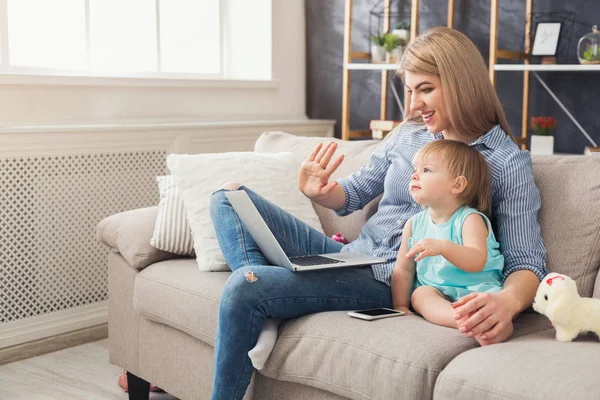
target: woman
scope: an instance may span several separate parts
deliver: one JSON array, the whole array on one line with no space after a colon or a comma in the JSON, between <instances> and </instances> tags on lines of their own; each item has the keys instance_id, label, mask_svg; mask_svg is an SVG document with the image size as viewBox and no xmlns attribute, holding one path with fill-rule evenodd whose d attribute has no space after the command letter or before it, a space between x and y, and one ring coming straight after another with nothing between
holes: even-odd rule
<instances>
[{"instance_id":1,"label":"woman","mask_svg":"<svg viewBox=\"0 0 600 400\"><path fill-rule=\"evenodd\" d=\"M433 28L409 44L400 63L399 72L412 97L403 122L375 151L368 164L349 177L329 183L329 178L343 160L342 156L333 159L336 144L318 145L302 164L299 174L299 188L310 199L345 216L359 209L383 192L378 210L364 225L358 238L350 244L343 245L310 228L238 183L230 183L212 196L211 213L223 253L233 272L226 285L221 299L215 351L215 371L212 399L242 399L254 371L247 354L256 342L265 318L294 318L317 312L393 306L390 288L390 278L400 244L404 222L422 209L410 196L407 186L413 171L412 159L419 148L434 140L446 139L463 141L476 148L488 161L492 174L492 218L505 260L503 291L496 293L473 293L453 303L458 330L484 345L501 342L512 335L512 319L532 303L539 281L545 274L545 252L537 219L541 199L533 180L530 155L520 151L511 139L510 130L479 51L465 35L447 28ZM385 257L388 262L369 267L326 270L295 274L285 269L270 266L227 201L223 190L238 189L246 190L289 256L346 251Z\"/></svg>"}]
</instances>

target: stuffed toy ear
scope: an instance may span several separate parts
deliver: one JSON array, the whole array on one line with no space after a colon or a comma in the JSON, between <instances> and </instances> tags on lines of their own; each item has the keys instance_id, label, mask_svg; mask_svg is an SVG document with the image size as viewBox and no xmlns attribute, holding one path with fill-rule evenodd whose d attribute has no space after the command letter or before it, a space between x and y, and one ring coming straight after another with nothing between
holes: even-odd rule
<instances>
[{"instance_id":1,"label":"stuffed toy ear","mask_svg":"<svg viewBox=\"0 0 600 400\"><path fill-rule=\"evenodd\" d=\"M546 314L553 323L570 324L573 303L577 295L577 291L575 282L571 280L564 280L557 284L557 287L548 294L548 297L546 310Z\"/></svg>"}]
</instances>

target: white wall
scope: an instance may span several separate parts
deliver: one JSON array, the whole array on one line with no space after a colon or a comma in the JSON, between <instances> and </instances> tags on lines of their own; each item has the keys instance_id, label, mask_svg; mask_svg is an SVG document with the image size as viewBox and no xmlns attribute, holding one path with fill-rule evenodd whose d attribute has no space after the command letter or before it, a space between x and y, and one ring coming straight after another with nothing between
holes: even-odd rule
<instances>
[{"instance_id":1,"label":"white wall","mask_svg":"<svg viewBox=\"0 0 600 400\"><path fill-rule=\"evenodd\" d=\"M179 121L229 121L305 119L305 31L304 0L273 0L273 82L269 84L244 83L240 82L216 84L137 80L134 86L128 86L129 80L105 79L87 80L82 78L46 79L25 79L17 77L0 77L0 128L15 125L38 126L75 123L84 125L120 121L137 123L158 120Z\"/></svg>"}]
</instances>

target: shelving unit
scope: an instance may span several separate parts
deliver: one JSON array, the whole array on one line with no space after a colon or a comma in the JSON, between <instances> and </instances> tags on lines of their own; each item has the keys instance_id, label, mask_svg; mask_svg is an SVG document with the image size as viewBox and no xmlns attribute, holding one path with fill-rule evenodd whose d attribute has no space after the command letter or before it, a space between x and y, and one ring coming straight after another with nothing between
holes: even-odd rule
<instances>
[{"instance_id":1,"label":"shelving unit","mask_svg":"<svg viewBox=\"0 0 600 400\"><path fill-rule=\"evenodd\" d=\"M343 64L342 120L342 139L347 140L371 136L370 130L350 130L350 89L351 71L370 70L377 70L381 71L381 88L380 111L380 119L384 120L387 119L387 111L388 71L395 70L397 66L394 64L376 64L368 62L356 63L353 61L362 60L370 60L371 54L367 52L355 52L351 50L352 36L352 14L353 0L346 0L345 6ZM420 0L411 0L411 17L410 38L415 38L418 32ZM391 14L390 10L391 0L384 0L384 13L382 31L386 32L390 30L390 18ZM453 23L454 5L454 0L449 0L449 24ZM405 94L405 103L409 100Z\"/></svg>"},{"instance_id":2,"label":"shelving unit","mask_svg":"<svg viewBox=\"0 0 600 400\"><path fill-rule=\"evenodd\" d=\"M350 130L350 87L351 71L372 70L376 70L381 71L381 88L380 111L380 120L387 120L387 105L388 71L397 69L397 64L377 64L368 62L356 63L353 61L362 60L370 60L371 53L365 52L355 52L351 50L352 26L352 12L353 0L346 0L345 7L345 18L343 62L343 83L342 106L342 139L347 140L371 136L370 130ZM411 0L410 40L418 35L419 21L419 14L420 0ZM391 11L390 13L391 0L384 0L384 5L383 32L389 31ZM447 26L452 28L454 24L455 0L448 0ZM405 90L404 97L404 104L410 104L410 96Z\"/></svg>"},{"instance_id":3,"label":"shelving unit","mask_svg":"<svg viewBox=\"0 0 600 400\"><path fill-rule=\"evenodd\" d=\"M525 150L528 142L529 122L529 92L530 78L532 74L563 110L594 148L597 145L536 72L571 72L600 71L600 65L558 64L530 64L529 57L531 46L531 34L533 0L525 0L526 23L525 28L524 51L518 52L498 49L498 24L499 4L500 0L490 0L490 33L489 74L492 84L496 86L496 71L503 71L523 72L523 84L521 137L516 138L517 143ZM356 138L369 137L372 133L367 130L350 130L350 90L351 72L369 70L381 71L380 119L387 119L387 105L388 71L393 71L398 67L394 64L376 64L368 62L355 62L370 60L370 52L355 52L351 50L352 27L352 12L353 0L346 0L345 7L345 18L343 62L342 124L342 139L347 140ZM416 37L418 33L420 0L411 0L411 18L410 39ZM390 10L391 0L384 0L383 32L387 32L390 27ZM448 0L448 11L447 26L452 28L454 23L454 0ZM504 64L498 63L498 59L520 60L523 64ZM410 104L410 96L405 91L404 104Z\"/></svg>"},{"instance_id":4,"label":"shelving unit","mask_svg":"<svg viewBox=\"0 0 600 400\"><path fill-rule=\"evenodd\" d=\"M529 57L531 49L531 37L533 0L526 0L525 7L526 16L524 46L524 52L507 51L498 49L498 22L499 0L490 0L490 40L489 69L490 79L493 85L496 86L496 71L510 71L523 72L523 88L521 137L516 139L523 149L527 148L529 125L529 91L530 77L531 73L561 108L594 148L598 146L585 130L547 85L537 72L569 72L600 71L600 65L560 64L530 64ZM498 59L522 60L523 64L499 64Z\"/></svg>"}]
</instances>

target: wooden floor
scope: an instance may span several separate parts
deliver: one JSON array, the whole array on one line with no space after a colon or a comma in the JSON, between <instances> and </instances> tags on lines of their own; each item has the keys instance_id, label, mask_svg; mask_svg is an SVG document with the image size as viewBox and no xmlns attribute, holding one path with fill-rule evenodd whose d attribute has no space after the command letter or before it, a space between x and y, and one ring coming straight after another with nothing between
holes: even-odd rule
<instances>
[{"instance_id":1,"label":"wooden floor","mask_svg":"<svg viewBox=\"0 0 600 400\"><path fill-rule=\"evenodd\" d=\"M85 399L96 400L111 399L126 400L129 396L117 385L117 379L121 372L120 368L109 363L108 358L108 338L98 341L31 358L0 366L0 399L5 400L80 400ZM166 393L150 393L150 400L176 400L176 398Z\"/></svg>"}]
</instances>

